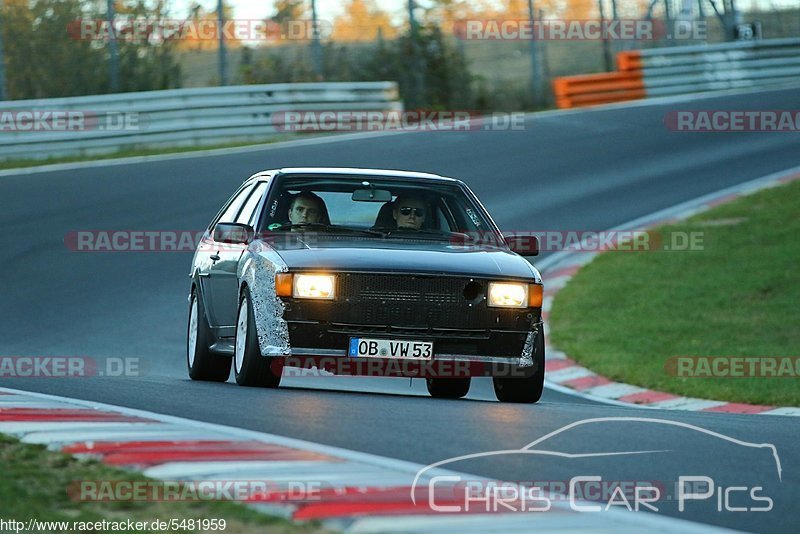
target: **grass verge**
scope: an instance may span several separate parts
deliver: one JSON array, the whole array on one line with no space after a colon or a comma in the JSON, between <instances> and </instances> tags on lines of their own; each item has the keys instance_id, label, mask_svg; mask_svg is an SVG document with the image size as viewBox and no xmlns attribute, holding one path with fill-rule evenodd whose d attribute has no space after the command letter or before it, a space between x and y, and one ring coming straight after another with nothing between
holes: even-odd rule
<instances>
[{"instance_id":1,"label":"grass verge","mask_svg":"<svg viewBox=\"0 0 800 534\"><path fill-rule=\"evenodd\" d=\"M113 159L183 153L228 148L236 148L278 143L293 140L334 135L329 133L315 134L296 134L288 133L258 141L243 141L227 143L192 146L139 149L124 149L104 154L80 156L70 156L41 159L19 159L0 161L0 170L31 167L56 164Z\"/></svg>"},{"instance_id":2,"label":"grass verge","mask_svg":"<svg viewBox=\"0 0 800 534\"><path fill-rule=\"evenodd\" d=\"M169 502L124 501L92 502L75 500L68 493L68 488L77 481L148 480L140 474L109 467L95 460L79 459L63 453L51 451L43 446L24 444L8 436L0 435L0 518L7 521L11 519L26 523L33 518L40 521L67 522L131 521L151 524L155 520L225 519L227 525L218 532L233 533L261 533L265 532L296 533L324 532L318 523L293 524L285 519L264 515L237 503L219 501ZM52 527L50 531L73 532L72 527L63 531ZM201 529L179 529L184 532L197 532Z\"/></svg>"},{"instance_id":3,"label":"grass verge","mask_svg":"<svg viewBox=\"0 0 800 534\"><path fill-rule=\"evenodd\" d=\"M606 252L584 267L555 298L551 315L551 331L554 344L585 367L614 380L681 395L726 401L771 405L800 406L800 377L791 373L783 377L724 377L712 369L713 377L702 373L699 365L691 368L697 376L675 376L674 356L745 356L800 357L800 270L797 265L800 260L800 180L767 190L722 205L678 224L662 227L656 231L666 245L679 233L702 232L701 250L658 250L636 253Z\"/></svg>"}]
</instances>

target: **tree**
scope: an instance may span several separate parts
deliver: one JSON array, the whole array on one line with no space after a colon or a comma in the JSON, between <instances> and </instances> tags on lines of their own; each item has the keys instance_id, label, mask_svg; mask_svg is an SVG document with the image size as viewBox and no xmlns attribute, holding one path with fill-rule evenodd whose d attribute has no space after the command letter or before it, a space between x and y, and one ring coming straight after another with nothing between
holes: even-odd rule
<instances>
[{"instance_id":1,"label":"tree","mask_svg":"<svg viewBox=\"0 0 800 534\"><path fill-rule=\"evenodd\" d=\"M426 23L438 25L444 33L449 34L453 33L454 27L466 20L477 19L485 19L489 17L492 10L491 5L485 0L435 0L425 12L424 18Z\"/></svg>"},{"instance_id":2,"label":"tree","mask_svg":"<svg viewBox=\"0 0 800 534\"><path fill-rule=\"evenodd\" d=\"M528 0L503 0L502 9L497 13L501 18L516 20L529 20L530 15L528 5ZM538 17L538 11L542 9L547 16L554 16L552 15L564 16L564 7L574 4L581 4L587 1L591 2L595 0L567 0L563 1L557 0L536 0L534 6L537 12L534 16Z\"/></svg>"},{"instance_id":3,"label":"tree","mask_svg":"<svg viewBox=\"0 0 800 534\"><path fill-rule=\"evenodd\" d=\"M569 0L564 8L562 12L564 18L576 20L595 19L599 17L598 5L596 0ZM610 17L610 12L606 15Z\"/></svg>"},{"instance_id":4,"label":"tree","mask_svg":"<svg viewBox=\"0 0 800 534\"><path fill-rule=\"evenodd\" d=\"M389 15L378 7L375 0L349 0L345 8L345 13L334 20L332 39L338 42L373 41L377 39L379 35L384 38L390 39L396 36L397 30L391 23Z\"/></svg>"},{"instance_id":5,"label":"tree","mask_svg":"<svg viewBox=\"0 0 800 534\"><path fill-rule=\"evenodd\" d=\"M211 51L215 50L219 47L218 26L218 15L216 10L207 11L197 3L190 8L190 13L180 31L177 45L180 50ZM241 46L241 41L233 36L234 30L229 30L224 35L226 48L237 48ZM226 21L232 21L234 17L234 12L231 5L223 3L223 13Z\"/></svg>"},{"instance_id":6,"label":"tree","mask_svg":"<svg viewBox=\"0 0 800 534\"><path fill-rule=\"evenodd\" d=\"M405 33L393 40L384 40L362 45L343 45L333 41L326 44L324 51L324 67L326 78L332 81L397 81L402 95L406 99L416 91L414 66L409 60L413 44L409 34ZM419 28L417 45L426 58L423 64L425 84L423 92L416 100L422 107L436 109L473 109L474 104L485 105L474 100L471 89L473 79L463 55L443 33L439 27L433 24L424 24ZM281 47L267 51L250 64L242 65L242 74L247 83L269 83L314 81L314 74L308 55L297 54L293 59L289 47Z\"/></svg>"},{"instance_id":7,"label":"tree","mask_svg":"<svg viewBox=\"0 0 800 534\"><path fill-rule=\"evenodd\" d=\"M274 4L275 8L275 14L270 19L279 24L284 24L290 21L294 21L304 19L307 14L307 0L275 0Z\"/></svg>"}]
</instances>

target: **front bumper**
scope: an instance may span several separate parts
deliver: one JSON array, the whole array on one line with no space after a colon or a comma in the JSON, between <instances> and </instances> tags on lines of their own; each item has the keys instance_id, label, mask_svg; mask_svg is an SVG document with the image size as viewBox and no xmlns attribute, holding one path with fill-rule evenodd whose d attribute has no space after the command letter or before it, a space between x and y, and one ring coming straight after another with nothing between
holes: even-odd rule
<instances>
[{"instance_id":1,"label":"front bumper","mask_svg":"<svg viewBox=\"0 0 800 534\"><path fill-rule=\"evenodd\" d=\"M429 377L503 376L528 376L544 364L525 354L526 342L531 343L530 336L536 337L541 332L540 323L534 324L533 331L465 330L357 325L308 321L287 321L291 348L290 355L285 358L285 365L291 367L324 369L336 374L376 376ZM351 337L402 339L433 342L434 353L432 360L421 360L377 358L353 358L348 355L347 349Z\"/></svg>"}]
</instances>

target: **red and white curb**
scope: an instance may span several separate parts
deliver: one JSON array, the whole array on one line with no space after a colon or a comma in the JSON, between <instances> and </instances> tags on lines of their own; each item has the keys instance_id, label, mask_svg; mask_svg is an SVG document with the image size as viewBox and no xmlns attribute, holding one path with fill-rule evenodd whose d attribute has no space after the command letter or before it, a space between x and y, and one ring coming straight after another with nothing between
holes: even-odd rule
<instances>
[{"instance_id":1,"label":"red and white curb","mask_svg":"<svg viewBox=\"0 0 800 534\"><path fill-rule=\"evenodd\" d=\"M265 498L252 499L243 503L260 511L298 521L319 519L325 527L346 532L524 532L562 529L603 532L718 532L717 528L649 513L614 510L600 513L581 513L571 509L566 502L554 502L548 512L440 513L429 507L426 489L432 477L442 475L461 476L463 480L487 480L481 477L437 469L427 470L417 483L417 504L411 501L411 486L423 465L284 437L103 404L5 388L0 388L0 433L12 434L26 443L43 444L50 449L77 455L95 457L112 466L138 471L150 477L174 482L227 481L261 481L280 489L289 484L315 484L321 491L298 498L272 492ZM447 506L465 502L456 494L451 501L437 499L437 505Z\"/></svg>"},{"instance_id":2,"label":"red and white curb","mask_svg":"<svg viewBox=\"0 0 800 534\"><path fill-rule=\"evenodd\" d=\"M800 416L800 408L754 405L686 397L613 381L578 364L563 352L552 346L546 336L547 351L546 372L546 383L548 387L557 391L609 404L660 409L753 414ZM719 205L770 187L774 187L800 179L800 168L794 168L728 188L627 223L616 228L611 231L640 230L683 220ZM545 281L543 316L546 326L545 332L549 335L550 330L547 324L554 297L582 267L594 259L601 252L569 249L552 255L537 263Z\"/></svg>"}]
</instances>

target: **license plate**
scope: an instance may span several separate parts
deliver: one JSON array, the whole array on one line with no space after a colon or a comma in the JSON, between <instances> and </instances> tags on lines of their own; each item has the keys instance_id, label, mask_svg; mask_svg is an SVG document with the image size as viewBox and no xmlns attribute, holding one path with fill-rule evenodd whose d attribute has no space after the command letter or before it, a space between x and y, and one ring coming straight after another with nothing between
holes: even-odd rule
<instances>
[{"instance_id":1,"label":"license plate","mask_svg":"<svg viewBox=\"0 0 800 534\"><path fill-rule=\"evenodd\" d=\"M348 354L351 357L382 358L397 359L428 360L432 360L433 356L433 342L382 339L364 338L350 338Z\"/></svg>"}]
</instances>

